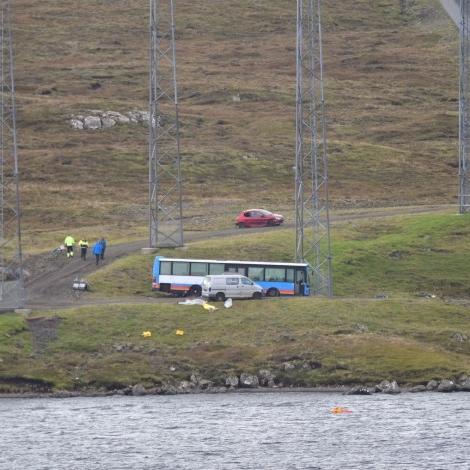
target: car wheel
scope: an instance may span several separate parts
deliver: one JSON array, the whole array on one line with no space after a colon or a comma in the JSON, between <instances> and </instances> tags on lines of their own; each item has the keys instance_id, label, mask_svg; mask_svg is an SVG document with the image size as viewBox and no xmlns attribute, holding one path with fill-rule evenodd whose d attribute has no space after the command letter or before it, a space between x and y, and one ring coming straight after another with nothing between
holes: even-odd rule
<instances>
[{"instance_id":1,"label":"car wheel","mask_svg":"<svg viewBox=\"0 0 470 470\"><path fill-rule=\"evenodd\" d=\"M238 226L239 230L240 229L246 228L245 224L243 223L239 223Z\"/></svg>"},{"instance_id":2,"label":"car wheel","mask_svg":"<svg viewBox=\"0 0 470 470\"><path fill-rule=\"evenodd\" d=\"M260 292L257 292L253 293L253 299L254 299L258 300L262 298L262 294Z\"/></svg>"},{"instance_id":3,"label":"car wheel","mask_svg":"<svg viewBox=\"0 0 470 470\"><path fill-rule=\"evenodd\" d=\"M224 301L225 299L225 294L221 292L218 292L215 297L216 300L219 301Z\"/></svg>"},{"instance_id":4,"label":"car wheel","mask_svg":"<svg viewBox=\"0 0 470 470\"><path fill-rule=\"evenodd\" d=\"M196 285L195 285L191 287L188 292L188 296L193 296L200 297L202 293L202 289L200 286Z\"/></svg>"},{"instance_id":5,"label":"car wheel","mask_svg":"<svg viewBox=\"0 0 470 470\"><path fill-rule=\"evenodd\" d=\"M272 288L267 291L267 296L272 297L276 297L280 296L280 294L279 290L275 288Z\"/></svg>"}]
</instances>

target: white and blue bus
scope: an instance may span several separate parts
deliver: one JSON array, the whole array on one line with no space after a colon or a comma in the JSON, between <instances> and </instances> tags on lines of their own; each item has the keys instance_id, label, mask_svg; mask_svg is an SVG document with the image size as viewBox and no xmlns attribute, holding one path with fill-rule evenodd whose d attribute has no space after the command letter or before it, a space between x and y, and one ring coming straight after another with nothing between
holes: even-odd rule
<instances>
[{"instance_id":1,"label":"white and blue bus","mask_svg":"<svg viewBox=\"0 0 470 470\"><path fill-rule=\"evenodd\" d=\"M152 290L182 295L192 295L197 296L201 295L201 287L203 279L206 275L218 275L226 273L239 273L249 278L257 284L262 286L267 296L292 295L310 295L310 289L308 279L309 265L305 263L264 262L256 261L229 261L194 259L176 259L156 256L153 267Z\"/></svg>"}]
</instances>

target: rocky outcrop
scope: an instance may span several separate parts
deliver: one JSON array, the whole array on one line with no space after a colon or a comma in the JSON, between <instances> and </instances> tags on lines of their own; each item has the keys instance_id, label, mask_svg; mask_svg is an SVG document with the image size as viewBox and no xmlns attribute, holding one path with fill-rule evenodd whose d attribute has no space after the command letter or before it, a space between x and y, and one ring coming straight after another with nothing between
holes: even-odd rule
<instances>
[{"instance_id":1,"label":"rocky outcrop","mask_svg":"<svg viewBox=\"0 0 470 470\"><path fill-rule=\"evenodd\" d=\"M429 392L430 391L436 390L439 384L436 380L430 380L426 386L426 388Z\"/></svg>"},{"instance_id":2,"label":"rocky outcrop","mask_svg":"<svg viewBox=\"0 0 470 470\"><path fill-rule=\"evenodd\" d=\"M250 374L246 373L242 373L240 376L240 387L249 388L255 388L259 386L259 380L257 376L255 375Z\"/></svg>"},{"instance_id":3,"label":"rocky outcrop","mask_svg":"<svg viewBox=\"0 0 470 470\"><path fill-rule=\"evenodd\" d=\"M376 386L376 390L382 393L389 394L397 394L401 393L401 390L396 381L392 381L392 382L385 380Z\"/></svg>"},{"instance_id":4,"label":"rocky outcrop","mask_svg":"<svg viewBox=\"0 0 470 470\"><path fill-rule=\"evenodd\" d=\"M350 390L345 393L345 395L371 395L374 393L369 388L362 386L357 386L350 389Z\"/></svg>"},{"instance_id":5,"label":"rocky outcrop","mask_svg":"<svg viewBox=\"0 0 470 470\"><path fill-rule=\"evenodd\" d=\"M149 121L149 112L147 111L136 110L123 113L113 111L89 110L89 114L85 115L72 115L68 117L68 121L72 128L78 130L88 130L109 129L119 124L148 125Z\"/></svg>"},{"instance_id":6,"label":"rocky outcrop","mask_svg":"<svg viewBox=\"0 0 470 470\"><path fill-rule=\"evenodd\" d=\"M459 390L461 391L470 392L470 379L466 379L466 380L461 382L458 387Z\"/></svg>"},{"instance_id":7,"label":"rocky outcrop","mask_svg":"<svg viewBox=\"0 0 470 470\"><path fill-rule=\"evenodd\" d=\"M456 391L457 388L455 383L454 382L450 380L444 379L439 384L436 391L440 392L447 393Z\"/></svg>"},{"instance_id":8,"label":"rocky outcrop","mask_svg":"<svg viewBox=\"0 0 470 470\"><path fill-rule=\"evenodd\" d=\"M260 385L266 387L274 387L275 385L275 380L276 376L269 370L265 369L258 371L258 375L259 383Z\"/></svg>"},{"instance_id":9,"label":"rocky outcrop","mask_svg":"<svg viewBox=\"0 0 470 470\"><path fill-rule=\"evenodd\" d=\"M427 390L426 386L424 385L418 385L411 388L410 388L409 392L411 393L415 393L426 392Z\"/></svg>"},{"instance_id":10,"label":"rocky outcrop","mask_svg":"<svg viewBox=\"0 0 470 470\"><path fill-rule=\"evenodd\" d=\"M146 391L143 385L141 384L137 384L132 387L132 393L130 393L134 396L142 396L146 394Z\"/></svg>"},{"instance_id":11,"label":"rocky outcrop","mask_svg":"<svg viewBox=\"0 0 470 470\"><path fill-rule=\"evenodd\" d=\"M228 387L233 388L237 388L239 385L239 380L238 376L232 375L225 378L225 385Z\"/></svg>"}]
</instances>

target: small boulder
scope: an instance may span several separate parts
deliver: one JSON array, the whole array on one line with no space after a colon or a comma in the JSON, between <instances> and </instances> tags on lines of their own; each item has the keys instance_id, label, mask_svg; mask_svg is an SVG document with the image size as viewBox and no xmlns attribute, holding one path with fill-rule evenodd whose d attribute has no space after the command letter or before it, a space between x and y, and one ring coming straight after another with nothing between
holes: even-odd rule
<instances>
[{"instance_id":1,"label":"small boulder","mask_svg":"<svg viewBox=\"0 0 470 470\"><path fill-rule=\"evenodd\" d=\"M396 381L388 382L390 381L384 380L379 384L375 387L381 392L387 394L397 394L401 393L401 391Z\"/></svg>"},{"instance_id":2,"label":"small boulder","mask_svg":"<svg viewBox=\"0 0 470 470\"><path fill-rule=\"evenodd\" d=\"M240 377L240 385L241 387L250 388L255 388L259 386L259 381L257 376L252 374L242 373Z\"/></svg>"},{"instance_id":3,"label":"small boulder","mask_svg":"<svg viewBox=\"0 0 470 470\"><path fill-rule=\"evenodd\" d=\"M274 381L276 377L271 371L267 370L260 370L258 373L259 382L261 386L273 387L275 385Z\"/></svg>"},{"instance_id":4,"label":"small boulder","mask_svg":"<svg viewBox=\"0 0 470 470\"><path fill-rule=\"evenodd\" d=\"M452 341L462 343L466 342L468 339L469 338L465 335L459 332L455 332L450 337Z\"/></svg>"},{"instance_id":5,"label":"small boulder","mask_svg":"<svg viewBox=\"0 0 470 470\"><path fill-rule=\"evenodd\" d=\"M132 395L135 396L142 396L146 394L146 391L143 385L141 384L137 384L132 387Z\"/></svg>"},{"instance_id":6,"label":"small boulder","mask_svg":"<svg viewBox=\"0 0 470 470\"><path fill-rule=\"evenodd\" d=\"M426 386L426 389L429 391L436 390L439 385L439 383L435 380L430 380Z\"/></svg>"},{"instance_id":7,"label":"small boulder","mask_svg":"<svg viewBox=\"0 0 470 470\"><path fill-rule=\"evenodd\" d=\"M191 383L193 383L195 385L199 385L200 380L202 379L200 375L197 373L193 373L192 375L191 373L190 379Z\"/></svg>"},{"instance_id":8,"label":"small boulder","mask_svg":"<svg viewBox=\"0 0 470 470\"><path fill-rule=\"evenodd\" d=\"M374 393L366 387L362 386L357 386L355 387L354 387L345 393L347 395L371 395Z\"/></svg>"},{"instance_id":9,"label":"small boulder","mask_svg":"<svg viewBox=\"0 0 470 470\"><path fill-rule=\"evenodd\" d=\"M296 366L293 362L285 362L281 364L283 365L282 366L283 370L287 371L292 370L293 370L297 367Z\"/></svg>"},{"instance_id":10,"label":"small boulder","mask_svg":"<svg viewBox=\"0 0 470 470\"><path fill-rule=\"evenodd\" d=\"M114 119L108 118L106 117L101 119L102 124L102 128L106 129L115 126L116 122Z\"/></svg>"},{"instance_id":11,"label":"small boulder","mask_svg":"<svg viewBox=\"0 0 470 470\"><path fill-rule=\"evenodd\" d=\"M424 385L418 385L413 387L409 390L410 392L411 393L415 393L426 392L427 390L426 386Z\"/></svg>"},{"instance_id":12,"label":"small boulder","mask_svg":"<svg viewBox=\"0 0 470 470\"><path fill-rule=\"evenodd\" d=\"M84 129L84 124L82 120L76 119L75 118L70 120L70 123L73 129L82 130Z\"/></svg>"},{"instance_id":13,"label":"small boulder","mask_svg":"<svg viewBox=\"0 0 470 470\"><path fill-rule=\"evenodd\" d=\"M445 379L438 384L437 391L440 392L447 393L451 392L456 391L456 385L453 381Z\"/></svg>"},{"instance_id":14,"label":"small boulder","mask_svg":"<svg viewBox=\"0 0 470 470\"><path fill-rule=\"evenodd\" d=\"M225 385L232 388L235 388L239 386L239 378L236 376L228 376L225 381Z\"/></svg>"},{"instance_id":15,"label":"small boulder","mask_svg":"<svg viewBox=\"0 0 470 470\"><path fill-rule=\"evenodd\" d=\"M213 382L209 380L205 379L201 379L200 381L199 379L198 387L202 390L207 390L211 388L213 384Z\"/></svg>"},{"instance_id":16,"label":"small boulder","mask_svg":"<svg viewBox=\"0 0 470 470\"><path fill-rule=\"evenodd\" d=\"M101 127L101 120L99 117L95 116L86 116L84 120L84 128L87 129L93 130L100 129Z\"/></svg>"},{"instance_id":17,"label":"small boulder","mask_svg":"<svg viewBox=\"0 0 470 470\"><path fill-rule=\"evenodd\" d=\"M466 380L460 383L459 390L461 391L470 392L470 379L466 379Z\"/></svg>"}]
</instances>

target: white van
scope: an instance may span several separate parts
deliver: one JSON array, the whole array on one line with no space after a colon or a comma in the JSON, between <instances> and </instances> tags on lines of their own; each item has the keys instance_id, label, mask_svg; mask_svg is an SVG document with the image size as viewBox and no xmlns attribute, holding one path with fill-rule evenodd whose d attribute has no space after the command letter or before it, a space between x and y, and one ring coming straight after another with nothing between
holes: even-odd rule
<instances>
[{"instance_id":1,"label":"white van","mask_svg":"<svg viewBox=\"0 0 470 470\"><path fill-rule=\"evenodd\" d=\"M205 276L202 282L202 297L222 301L228 298L249 298L260 299L263 294L263 288L252 281L248 278L242 275L234 273L227 273L229 274L217 275L213 275Z\"/></svg>"}]
</instances>

